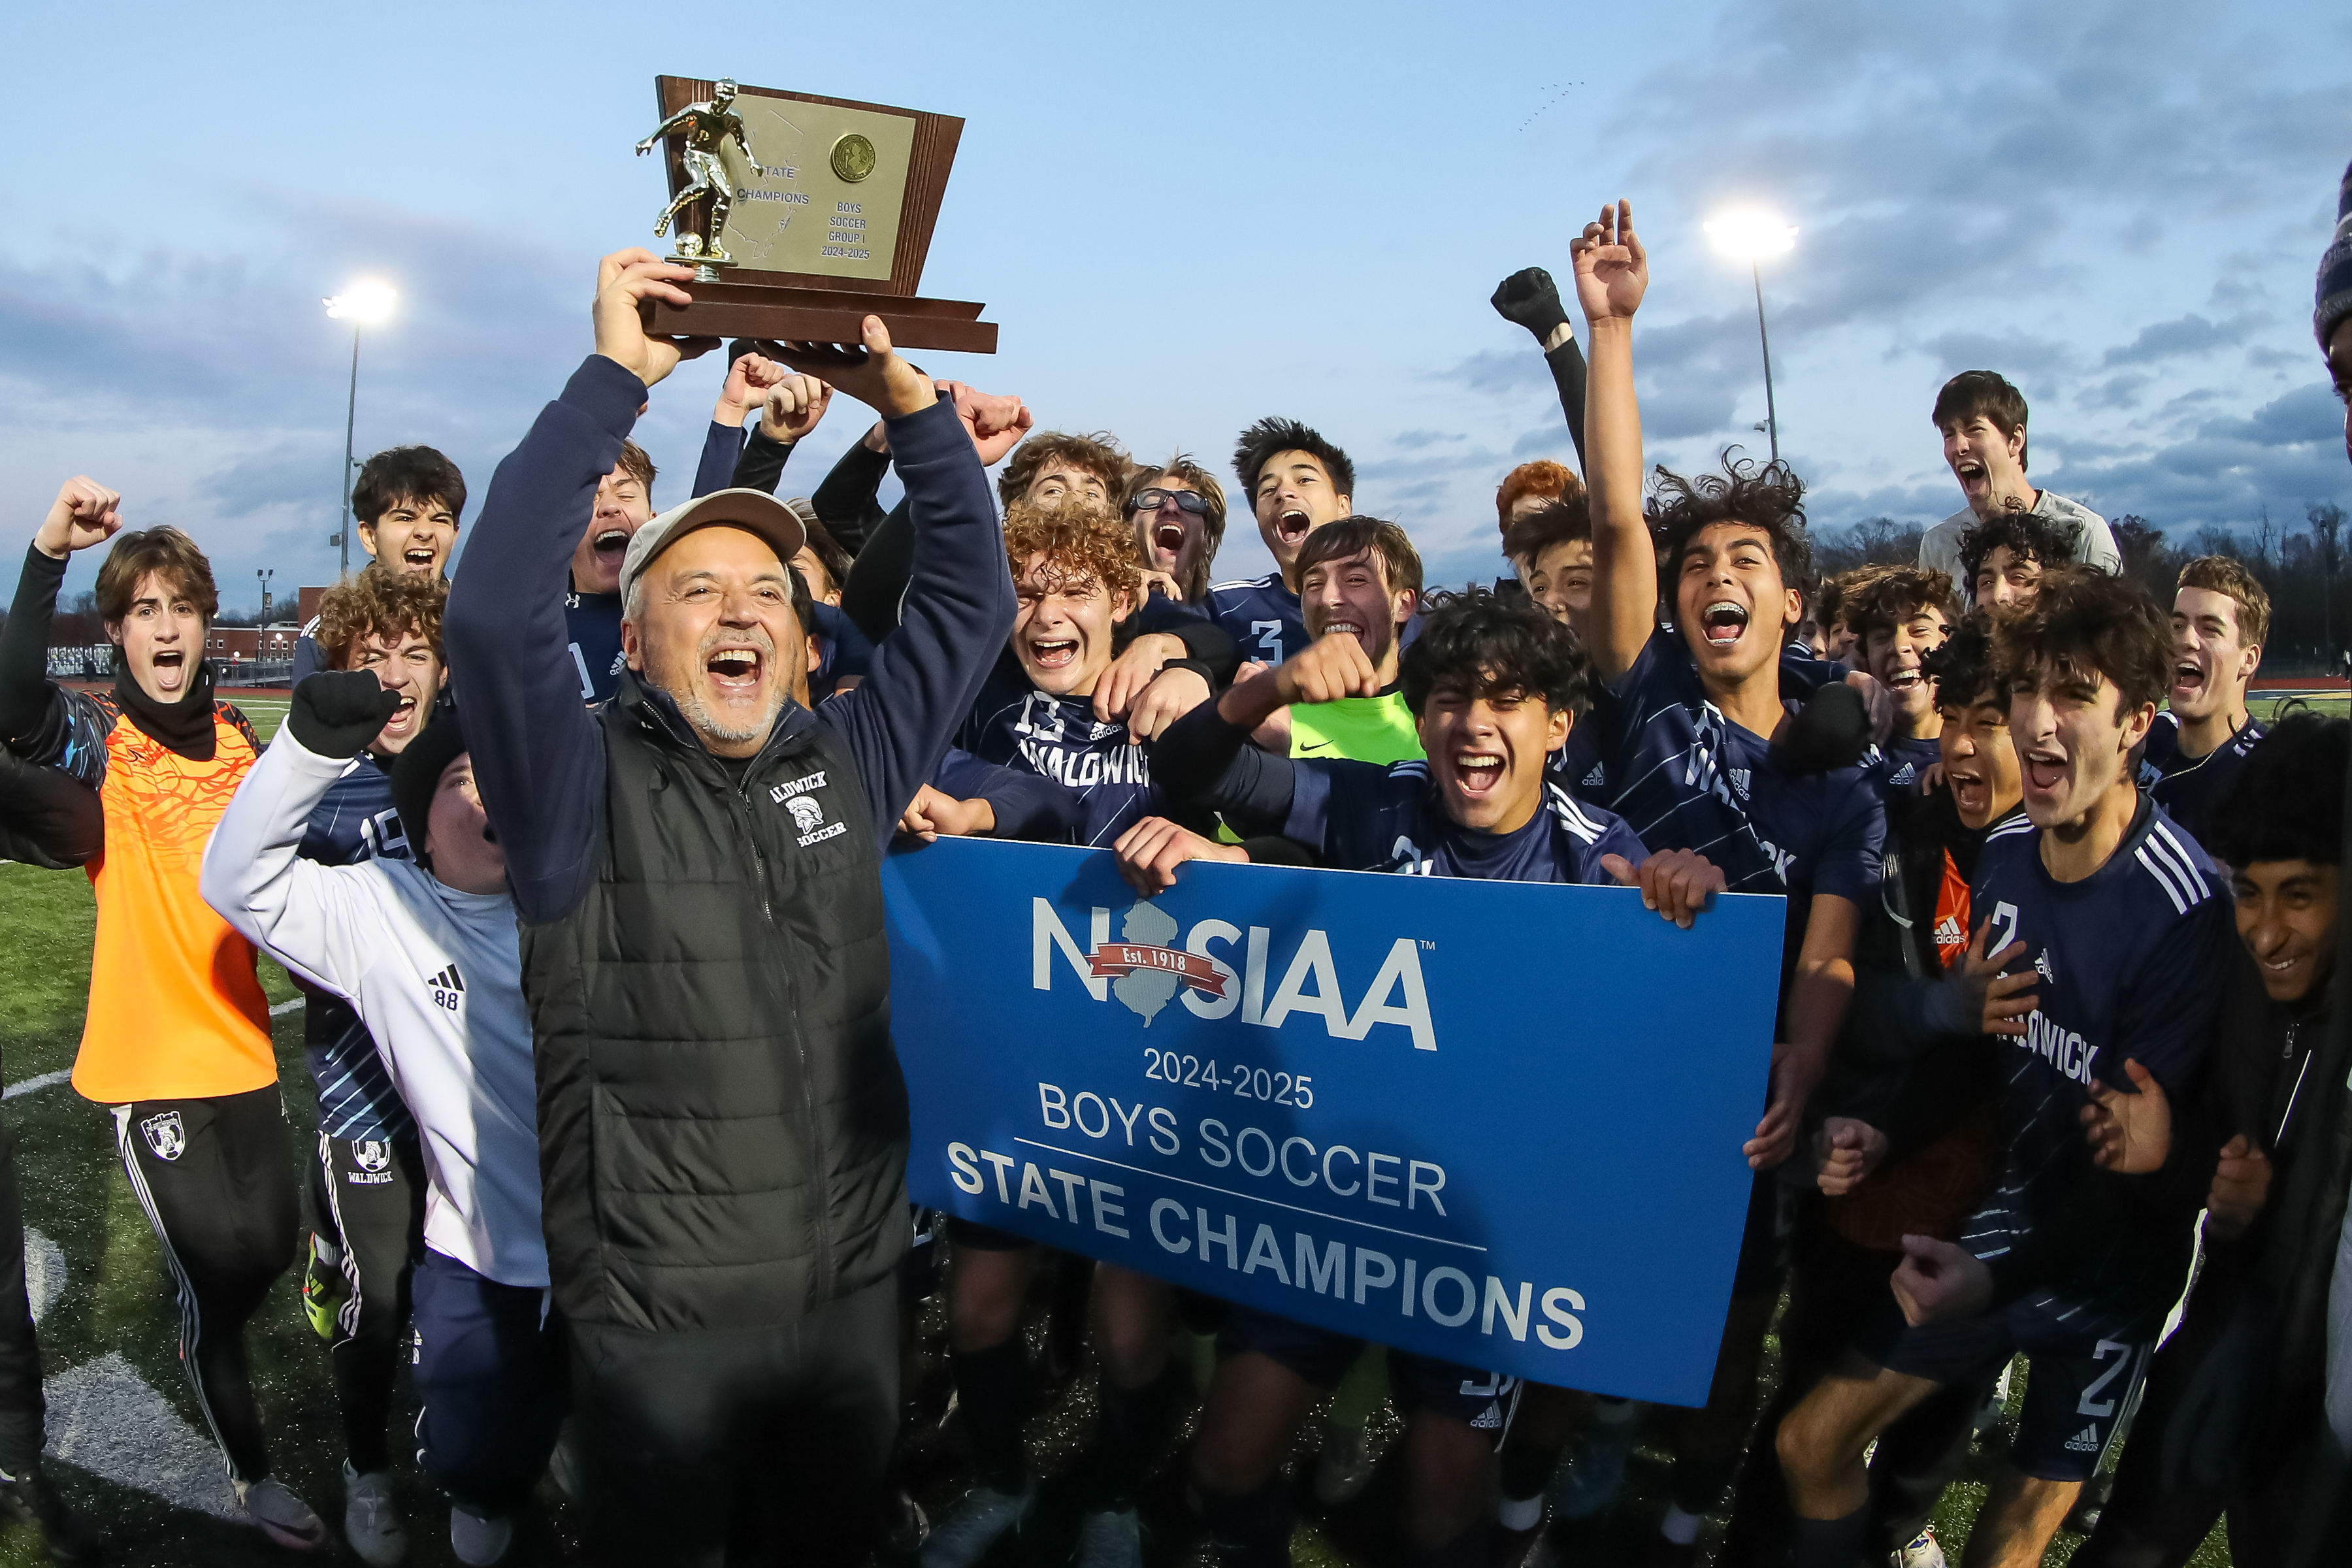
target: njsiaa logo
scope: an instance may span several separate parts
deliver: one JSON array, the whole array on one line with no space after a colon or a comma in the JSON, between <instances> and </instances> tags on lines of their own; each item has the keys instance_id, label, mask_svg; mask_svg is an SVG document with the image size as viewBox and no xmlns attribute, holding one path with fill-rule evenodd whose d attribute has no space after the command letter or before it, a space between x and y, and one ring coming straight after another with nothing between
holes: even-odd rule
<instances>
[{"instance_id":1,"label":"njsiaa logo","mask_svg":"<svg viewBox=\"0 0 2352 1568\"><path fill-rule=\"evenodd\" d=\"M1371 976L1349 1006L1327 931L1310 928L1293 943L1286 936L1277 965L1273 929L1205 918L1183 932L1173 917L1147 901L1138 901L1122 915L1118 941L1111 938L1112 910L1091 907L1083 945L1047 900L1033 899L1033 988L1050 992L1060 966L1098 1001L1116 999L1144 1020L1146 1027L1172 999L1204 1021L1237 1016L1243 1025L1278 1029L1294 1013L1319 1016L1331 1038L1362 1040L1382 1024L1406 1030L1415 1049L1437 1049L1416 938L1396 937L1376 966L1349 964L1351 972ZM1268 999L1268 975L1277 975Z\"/></svg>"}]
</instances>

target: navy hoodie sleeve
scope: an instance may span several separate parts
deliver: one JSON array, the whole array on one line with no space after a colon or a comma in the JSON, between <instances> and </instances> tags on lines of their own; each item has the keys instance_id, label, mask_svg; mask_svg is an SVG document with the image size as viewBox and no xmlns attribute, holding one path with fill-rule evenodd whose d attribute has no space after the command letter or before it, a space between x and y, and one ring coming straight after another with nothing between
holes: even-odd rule
<instances>
[{"instance_id":1,"label":"navy hoodie sleeve","mask_svg":"<svg viewBox=\"0 0 2352 1568\"><path fill-rule=\"evenodd\" d=\"M730 487L744 445L745 438L743 427L727 426L713 420L709 426L699 459L690 500Z\"/></svg>"},{"instance_id":2,"label":"navy hoodie sleeve","mask_svg":"<svg viewBox=\"0 0 2352 1568\"><path fill-rule=\"evenodd\" d=\"M869 672L874 647L855 622L835 605L818 601L812 605L817 634L824 640L828 657L827 671L836 683L844 677L854 675L862 679Z\"/></svg>"},{"instance_id":3,"label":"navy hoodie sleeve","mask_svg":"<svg viewBox=\"0 0 2352 1568\"><path fill-rule=\"evenodd\" d=\"M1050 779L989 763L951 745L944 756L931 784L942 793L959 800L985 799L996 818L992 837L1036 842L1066 843L1083 821L1078 795Z\"/></svg>"},{"instance_id":4,"label":"navy hoodie sleeve","mask_svg":"<svg viewBox=\"0 0 2352 1568\"><path fill-rule=\"evenodd\" d=\"M519 915L530 924L556 921L580 903L595 876L605 821L606 756L603 731L581 702L564 609L570 560L592 516L596 485L614 467L647 392L636 376L608 357L591 355L495 472L445 615L444 637L482 801L499 835Z\"/></svg>"},{"instance_id":5,"label":"navy hoodie sleeve","mask_svg":"<svg viewBox=\"0 0 2352 1568\"><path fill-rule=\"evenodd\" d=\"M929 778L970 707L977 671L985 670L1010 634L1016 606L1001 527L985 470L950 403L944 401L888 422L889 443L907 498L913 562L896 628L877 643L865 683L820 705L817 715L841 735L857 766L874 818L877 839L885 842L919 785Z\"/></svg>"},{"instance_id":6,"label":"navy hoodie sleeve","mask_svg":"<svg viewBox=\"0 0 2352 1568\"><path fill-rule=\"evenodd\" d=\"M1224 721L1213 700L1199 704L1171 723L1150 749L1154 780L1166 801L1219 811L1236 833L1282 833L1292 816L1302 769L1288 757L1271 754L1248 744L1248 732Z\"/></svg>"}]
</instances>

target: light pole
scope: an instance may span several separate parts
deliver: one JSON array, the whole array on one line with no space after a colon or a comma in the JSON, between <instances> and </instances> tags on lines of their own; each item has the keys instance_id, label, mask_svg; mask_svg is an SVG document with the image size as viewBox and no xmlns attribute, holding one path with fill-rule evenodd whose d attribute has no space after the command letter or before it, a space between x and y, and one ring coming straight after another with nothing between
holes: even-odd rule
<instances>
[{"instance_id":1,"label":"light pole","mask_svg":"<svg viewBox=\"0 0 2352 1568\"><path fill-rule=\"evenodd\" d=\"M1740 210L1706 223L1703 227L1720 250L1732 257L1749 261L1754 284L1768 405L1767 427L1769 434L1772 460L1779 460L1777 418L1773 392L1769 342L1760 283L1760 260L1764 256L1784 254L1792 248L1796 228L1759 212Z\"/></svg>"},{"instance_id":2,"label":"light pole","mask_svg":"<svg viewBox=\"0 0 2352 1568\"><path fill-rule=\"evenodd\" d=\"M339 575L349 575L350 506L355 421L356 387L361 327L386 319L397 296L392 288L378 281L362 281L340 295L324 299L329 319L350 320L353 325L352 353L347 415L346 452L341 485L341 514L340 529L333 541L339 547Z\"/></svg>"},{"instance_id":3,"label":"light pole","mask_svg":"<svg viewBox=\"0 0 2352 1568\"><path fill-rule=\"evenodd\" d=\"M268 625L272 596L269 584L274 576L274 569L257 569L257 576L261 582L262 622L264 626Z\"/></svg>"}]
</instances>

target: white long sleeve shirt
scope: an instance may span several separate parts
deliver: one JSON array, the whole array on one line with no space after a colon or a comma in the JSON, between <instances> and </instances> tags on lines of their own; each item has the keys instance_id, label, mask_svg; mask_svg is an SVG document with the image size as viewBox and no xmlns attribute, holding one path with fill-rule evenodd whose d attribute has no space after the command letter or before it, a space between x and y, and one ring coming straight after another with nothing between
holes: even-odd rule
<instances>
[{"instance_id":1,"label":"white long sleeve shirt","mask_svg":"<svg viewBox=\"0 0 2352 1568\"><path fill-rule=\"evenodd\" d=\"M2107 521L2080 503L2045 489L2040 492L2032 512L2044 521L2074 531L2074 561L2114 574L2120 570L2120 552ZM1974 586L1967 579L1960 553L1960 539L1980 522L1970 509L1965 508L1924 532L1916 563L1923 570L1940 570L1950 575L1964 603L1970 602Z\"/></svg>"},{"instance_id":2,"label":"white long sleeve shirt","mask_svg":"<svg viewBox=\"0 0 2352 1568\"><path fill-rule=\"evenodd\" d=\"M282 729L239 787L206 847L201 881L203 896L229 923L300 977L352 1003L421 1130L429 1182L424 1236L429 1247L505 1285L545 1289L550 1277L542 1229L531 1028L521 990L516 914L509 894L478 895L451 889L412 862L386 859L329 867L297 857L310 812L348 763L309 752L289 728Z\"/></svg>"}]
</instances>

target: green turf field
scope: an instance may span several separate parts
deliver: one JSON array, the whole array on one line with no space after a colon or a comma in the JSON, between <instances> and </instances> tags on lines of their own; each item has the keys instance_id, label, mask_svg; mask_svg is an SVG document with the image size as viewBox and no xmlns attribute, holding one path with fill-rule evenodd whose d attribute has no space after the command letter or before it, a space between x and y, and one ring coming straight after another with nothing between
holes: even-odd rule
<instances>
[{"instance_id":1,"label":"green turf field","mask_svg":"<svg viewBox=\"0 0 2352 1568\"><path fill-rule=\"evenodd\" d=\"M0 863L0 1075L11 1088L4 1116L14 1132L49 1396L52 1463L63 1492L110 1531L114 1563L225 1565L293 1559L220 1516L227 1487L175 1355L173 1310L152 1236L121 1175L107 1113L48 1078L70 1067L86 995L94 907L86 878ZM247 1333L278 1473L339 1530L341 1442L326 1354L298 1310L299 1269L289 1268ZM1091 1373L1054 1388L1040 1384L1030 1433L1033 1465L1065 1507L1039 1510L1037 1527L990 1556L988 1568L1063 1568L1074 1522L1065 1484L1088 1445L1096 1406ZM943 1315L935 1296L924 1317L922 1373L909 1403L929 1415L912 1428L912 1483L935 1517L958 1495L958 1443L951 1421L944 1430ZM1312 1568L1362 1568L1389 1555L1389 1488L1376 1484L1364 1502L1300 1526L1294 1556ZM1664 1454L1645 1446L1632 1465L1618 1525L1571 1543L1573 1563L1638 1563L1667 1490ZM1990 1434L1938 1510L1937 1527L1954 1564L2024 1387L2016 1378L2010 1418ZM446 1564L446 1508L410 1463L402 1465L399 1488L415 1564ZM311 1138L314 1102L300 1055L299 1011L277 1018L275 1035L298 1161ZM541 1487L545 1512L513 1561L575 1561L573 1521L551 1486ZM30 1531L0 1530L0 1568L47 1561ZM265 741L284 719L284 700L240 701ZM294 994L283 973L265 961L264 979L273 1003ZM2194 1561L2201 1568L2229 1562L2218 1531ZM1180 1487L1171 1472L1155 1489L1171 1521ZM2064 1563L2080 1542L2063 1534L2045 1562ZM1385 1445L1402 1426L1385 1409L1373 1427ZM396 1427L415 1415L404 1388L394 1412Z\"/></svg>"}]
</instances>

